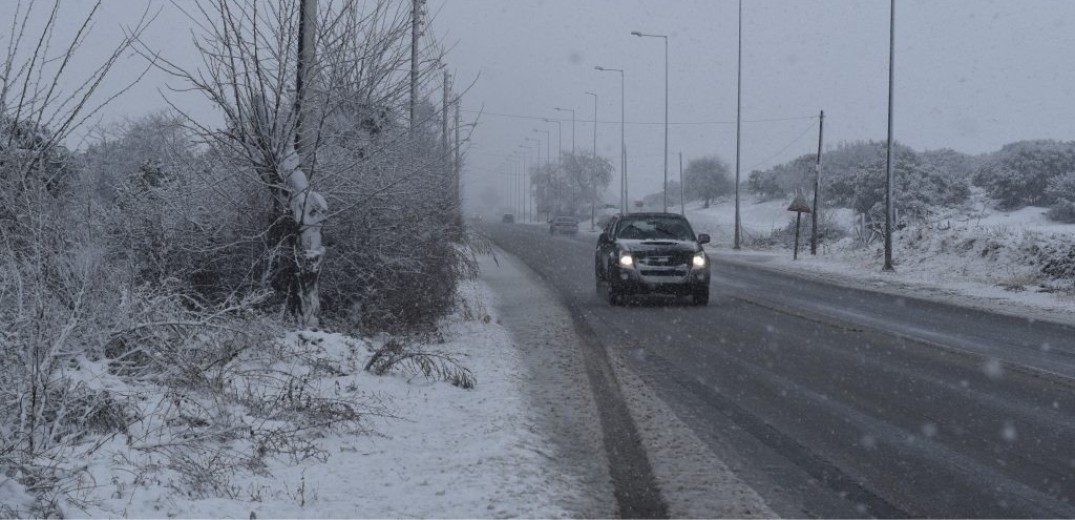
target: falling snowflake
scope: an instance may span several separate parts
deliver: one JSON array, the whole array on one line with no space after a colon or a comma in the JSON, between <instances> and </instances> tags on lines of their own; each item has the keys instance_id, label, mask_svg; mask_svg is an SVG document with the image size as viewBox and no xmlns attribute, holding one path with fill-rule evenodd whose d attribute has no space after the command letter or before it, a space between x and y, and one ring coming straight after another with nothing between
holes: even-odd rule
<instances>
[{"instance_id":1,"label":"falling snowflake","mask_svg":"<svg viewBox=\"0 0 1075 520\"><path fill-rule=\"evenodd\" d=\"M983 372L989 377L993 379L999 379L1003 377L1004 373L1004 369L1002 363L998 360L994 358L989 358L983 366Z\"/></svg>"},{"instance_id":2,"label":"falling snowflake","mask_svg":"<svg viewBox=\"0 0 1075 520\"><path fill-rule=\"evenodd\" d=\"M1004 440L1010 443L1016 441L1017 437L1017 433L1016 429L1014 425L1011 421L1006 421L1001 431L1001 435Z\"/></svg>"},{"instance_id":3,"label":"falling snowflake","mask_svg":"<svg viewBox=\"0 0 1075 520\"><path fill-rule=\"evenodd\" d=\"M868 449L873 449L876 445L876 439L868 434L863 436L860 440L860 444L864 447Z\"/></svg>"}]
</instances>

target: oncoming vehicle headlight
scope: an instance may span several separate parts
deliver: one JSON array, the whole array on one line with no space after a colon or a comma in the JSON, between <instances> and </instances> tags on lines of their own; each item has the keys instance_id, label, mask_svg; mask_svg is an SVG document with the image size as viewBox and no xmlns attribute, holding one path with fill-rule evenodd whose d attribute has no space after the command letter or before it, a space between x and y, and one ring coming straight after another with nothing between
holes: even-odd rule
<instances>
[{"instance_id":1,"label":"oncoming vehicle headlight","mask_svg":"<svg viewBox=\"0 0 1075 520\"><path fill-rule=\"evenodd\" d=\"M621 252L619 255L619 266L627 268L633 268L633 258L629 252Z\"/></svg>"},{"instance_id":2,"label":"oncoming vehicle headlight","mask_svg":"<svg viewBox=\"0 0 1075 520\"><path fill-rule=\"evenodd\" d=\"M705 253L701 251L698 252L693 255L692 263L693 267L698 268L705 268L707 261Z\"/></svg>"}]
</instances>

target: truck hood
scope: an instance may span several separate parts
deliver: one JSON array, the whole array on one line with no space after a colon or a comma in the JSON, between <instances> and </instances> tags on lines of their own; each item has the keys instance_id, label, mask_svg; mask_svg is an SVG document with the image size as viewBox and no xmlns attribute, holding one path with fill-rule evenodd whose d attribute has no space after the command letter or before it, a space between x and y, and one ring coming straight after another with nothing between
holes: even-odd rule
<instances>
[{"instance_id":1,"label":"truck hood","mask_svg":"<svg viewBox=\"0 0 1075 520\"><path fill-rule=\"evenodd\" d=\"M682 240L656 239L618 239L614 242L622 250L626 250L634 252L654 252L658 251L669 252L688 252L692 253L702 250L696 241Z\"/></svg>"}]
</instances>

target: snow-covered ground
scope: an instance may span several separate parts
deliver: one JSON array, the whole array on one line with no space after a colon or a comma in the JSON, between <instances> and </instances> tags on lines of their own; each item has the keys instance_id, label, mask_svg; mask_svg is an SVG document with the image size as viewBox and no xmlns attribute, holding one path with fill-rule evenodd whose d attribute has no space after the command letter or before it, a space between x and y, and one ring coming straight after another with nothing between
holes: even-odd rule
<instances>
[{"instance_id":1,"label":"snow-covered ground","mask_svg":"<svg viewBox=\"0 0 1075 520\"><path fill-rule=\"evenodd\" d=\"M476 375L477 387L465 389L415 375L376 376L362 369L372 352L372 343L328 332L295 331L280 339L285 347L301 353L291 366L272 365L314 379L308 386L323 395L345 399L366 412L363 433L326 433L312 437L313 452L266 456L256 463L228 464L228 456L250 449L246 440L208 441L191 451L178 437L173 450L145 449L158 440L137 435L144 426L134 425L128 435L114 435L90 453L72 454L70 472L79 476L64 486L60 508L69 517L191 518L356 517L612 517L616 511L601 432L581 359L581 344L567 312L533 274L515 260L502 254L481 258L482 276L463 285L463 308L445 323L444 342L423 347L452 355ZM773 513L750 487L744 484L618 360L613 360L628 403L650 451L651 464L674 517L773 517ZM17 516L27 515L30 496L12 480L0 480L0 501ZM182 397L158 396L162 403ZM336 368L309 371L310 366Z\"/></svg>"},{"instance_id":2,"label":"snow-covered ground","mask_svg":"<svg viewBox=\"0 0 1075 520\"><path fill-rule=\"evenodd\" d=\"M76 465L84 465L82 476L68 490L78 501L62 504L64 514L74 517L191 517L214 518L293 517L547 517L609 516L611 497L589 496L594 488L547 454L551 442L541 426L541 414L549 412L533 409L526 391L527 371L512 335L500 323L496 297L483 280L466 282L463 291L467 311L451 318L444 332L445 343L427 347L453 356L477 376L477 387L464 389L419 377L395 375L377 376L360 369L370 355L369 343L332 333L304 331L289 334L283 341L294 343L328 364L347 368L344 373L324 374L316 385L323 393L352 399L356 406L380 410L383 415L367 415L364 425L370 433L332 433L313 440L322 452L301 462L270 456L262 467L214 467L212 489L194 489L155 452L137 451L128 437L118 435ZM0 481L0 499L14 507L28 499L12 481Z\"/></svg>"},{"instance_id":3,"label":"snow-covered ground","mask_svg":"<svg viewBox=\"0 0 1075 520\"><path fill-rule=\"evenodd\" d=\"M712 252L720 258L817 276L839 283L943 300L1037 318L1075 323L1075 234L1075 225L1052 222L1045 217L1046 208L1029 207L1010 212L992 209L978 192L970 203L961 208L937 210L931 217L929 225L912 225L894 234L894 252L895 272L882 272L883 250L879 240L864 247L852 231L849 236L821 247L817 258L808 254L808 237L804 232L802 249L797 261L793 261L791 247L751 246L751 239L767 237L775 230L782 230L795 216L787 210L788 200L757 202L747 195L741 202L741 218L747 239L741 251L733 251L734 201L723 198L705 210L697 203L688 206L687 213L697 231L710 233L713 238ZM829 216L836 225L848 230L854 230L855 217L848 209L838 209ZM1042 273L1043 265L1052 261L1055 271L1067 270L1066 275L1050 276Z\"/></svg>"},{"instance_id":4,"label":"snow-covered ground","mask_svg":"<svg viewBox=\"0 0 1075 520\"><path fill-rule=\"evenodd\" d=\"M280 340L305 349L307 356L349 369L339 373L321 373L316 385L324 395L351 399L371 412L365 416L366 433L329 433L313 440L320 452L303 460L274 456L255 467L214 467L211 488L196 489L155 451L136 449L139 442L118 434L87 456L72 454L70 472L79 476L63 489L73 500L60 503L65 515L76 517L549 517L612 516L615 511L599 432L594 430L593 404L582 386L570 317L526 270L511 258L482 257L483 275L463 287L464 308L445 323L444 342L425 347L452 355L476 375L478 386L468 390L416 376L375 376L361 369L372 352L373 343L326 332L297 331ZM1028 246L1064 248L1075 243L1075 227L1047 222L1040 207L1005 213L981 205L935 217L933 227L910 227L896 236L896 273L881 273L878 244L862 247L849 238L825 246L817 258L804 253L794 262L788 249L731 251L732 202L722 200L710 208L688 207L688 214L698 231L713 234L716 257L827 278L840 283L947 300L1042 318L1075 322L1075 297L1070 289L1042 292L1057 281L1043 279L1026 253ZM676 516L772 516L766 505L645 390L643 383L614 359L625 394L647 444L655 473L662 482L671 511ZM763 236L787 224L786 200L743 204L743 220L748 236ZM14 512L24 511L30 496L13 481L0 477L0 502ZM840 212L835 219L850 225L851 215ZM699 464L683 466L687 450ZM210 460L189 458L188 465Z\"/></svg>"}]
</instances>

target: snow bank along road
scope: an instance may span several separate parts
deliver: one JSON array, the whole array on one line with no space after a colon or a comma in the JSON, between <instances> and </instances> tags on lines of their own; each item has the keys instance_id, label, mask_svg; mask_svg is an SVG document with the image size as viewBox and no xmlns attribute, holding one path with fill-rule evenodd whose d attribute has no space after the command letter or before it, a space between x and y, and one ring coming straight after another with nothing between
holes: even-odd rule
<instances>
[{"instance_id":1,"label":"snow bank along road","mask_svg":"<svg viewBox=\"0 0 1075 520\"><path fill-rule=\"evenodd\" d=\"M590 238L551 237L539 227L494 225L486 229L496 243L538 273L613 360L621 360L641 385L623 394L653 393L780 516L865 517L1075 517L1075 328L892 295L851 289L740 265L714 264L711 305L701 308L649 299L625 308L612 308L594 292L592 244ZM686 461L664 461L650 452L654 468Z\"/></svg>"}]
</instances>

